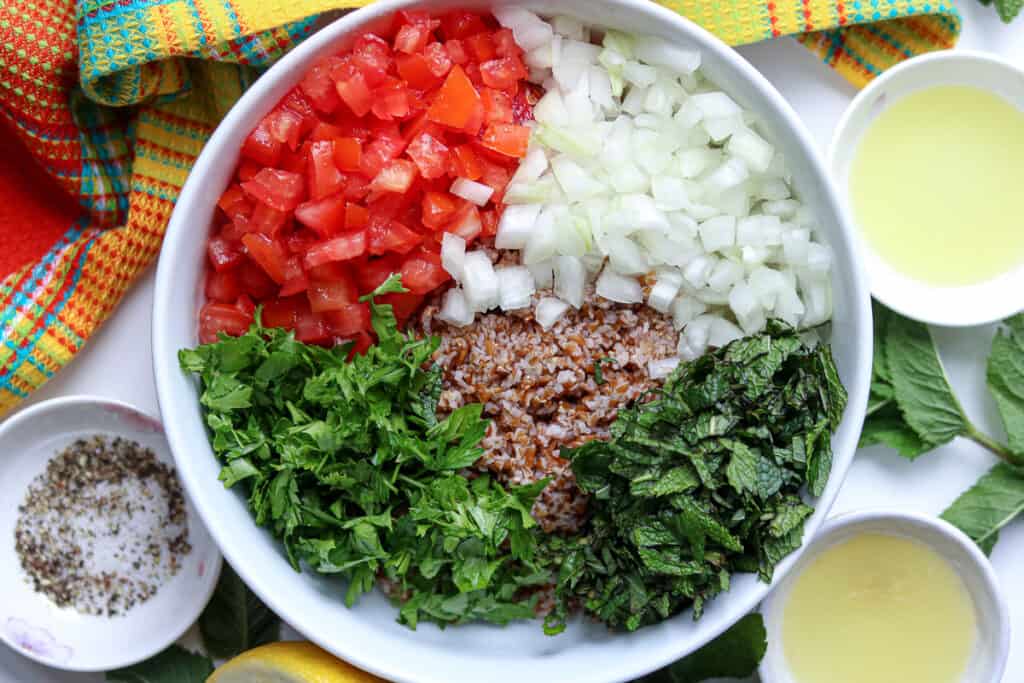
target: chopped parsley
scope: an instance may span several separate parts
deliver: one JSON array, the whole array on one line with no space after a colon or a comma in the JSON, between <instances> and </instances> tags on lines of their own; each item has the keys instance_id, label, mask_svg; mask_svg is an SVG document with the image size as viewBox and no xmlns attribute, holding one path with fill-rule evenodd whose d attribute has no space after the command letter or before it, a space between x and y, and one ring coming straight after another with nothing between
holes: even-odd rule
<instances>
[{"instance_id":1,"label":"chopped parsley","mask_svg":"<svg viewBox=\"0 0 1024 683\"><path fill-rule=\"evenodd\" d=\"M436 415L442 370L429 362L440 341L435 337L419 339L398 330L391 305L376 304L370 295L372 321L379 343L349 360L349 344L329 349L297 342L292 332L260 325L259 316L247 334L179 352L180 367L201 377L203 405L214 451L223 464L220 478L227 487L244 486L254 519L280 539L296 571L304 563L317 572L341 576L347 581L346 604L351 606L383 576L400 606L399 621L414 628L421 619L445 625L480 619L500 624L534 616L535 599L528 587L550 583L551 575L536 556L539 532L529 510L546 480L508 490L485 474L471 480L459 473L481 457L480 442L487 427L480 404L466 405L439 422ZM395 274L373 294L405 291Z\"/></svg>"}]
</instances>

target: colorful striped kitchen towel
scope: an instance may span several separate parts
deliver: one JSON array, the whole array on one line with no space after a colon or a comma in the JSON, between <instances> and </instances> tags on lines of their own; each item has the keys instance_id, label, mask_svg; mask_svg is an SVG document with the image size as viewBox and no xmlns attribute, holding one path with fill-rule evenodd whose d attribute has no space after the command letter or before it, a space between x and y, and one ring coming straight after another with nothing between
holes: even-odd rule
<instances>
[{"instance_id":1,"label":"colorful striped kitchen towel","mask_svg":"<svg viewBox=\"0 0 1024 683\"><path fill-rule=\"evenodd\" d=\"M311 32L315 16L323 11L365 5L368 0L0 0L0 329L0 414L11 408L65 365L111 313L130 285L156 257L172 207L194 161L217 122L263 68ZM895 62L922 52L951 47L959 34L960 18L948 0L661 0L664 5L696 21L733 45L793 34L858 87ZM196 239L203 239L203 226L196 226Z\"/></svg>"}]
</instances>

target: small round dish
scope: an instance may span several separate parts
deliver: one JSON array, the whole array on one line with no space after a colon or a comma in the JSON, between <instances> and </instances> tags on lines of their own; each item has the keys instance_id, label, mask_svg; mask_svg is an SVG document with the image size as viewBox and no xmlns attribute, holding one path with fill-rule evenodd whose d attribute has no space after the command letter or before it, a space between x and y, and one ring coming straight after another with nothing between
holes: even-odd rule
<instances>
[{"instance_id":1,"label":"small round dish","mask_svg":"<svg viewBox=\"0 0 1024 683\"><path fill-rule=\"evenodd\" d=\"M921 542L929 546L950 564L963 581L975 607L978 627L977 647L972 655L964 681L974 683L999 683L1002 679L1010 648L1010 625L1008 609L991 564L974 542L958 529L940 518L908 511L869 509L842 514L828 520L815 537L808 549L782 583L770 595L761 606L767 633L768 649L758 671L762 683L795 683L785 660L782 638L782 623L783 611L796 578L822 551L857 534L871 532L905 537Z\"/></svg>"},{"instance_id":2,"label":"small round dish","mask_svg":"<svg viewBox=\"0 0 1024 683\"><path fill-rule=\"evenodd\" d=\"M1024 110L1024 69L989 54L962 50L932 53L903 62L877 78L855 98L836 127L828 153L828 159L841 196L847 203L850 217L856 224L856 215L849 201L849 171L862 137L876 118L892 103L916 91L942 85L966 85L990 91ZM984 282L965 286L941 287L916 280L898 271L877 253L856 229L873 296L889 307L908 317L928 323L949 326L967 326L984 324L1005 318L1020 311L1022 307L1018 293L1024 286L1024 262L1009 271ZM956 174L955 162L950 162L949 173Z\"/></svg>"},{"instance_id":3,"label":"small round dish","mask_svg":"<svg viewBox=\"0 0 1024 683\"><path fill-rule=\"evenodd\" d=\"M0 582L4 597L0 605L0 639L18 652L45 665L73 671L103 671L130 665L163 650L194 623L213 592L221 565L221 556L193 506L186 500L191 552L184 557L179 571L148 600L128 610L123 616L106 617L85 615L70 608L60 608L42 594L33 591L13 546L19 506L31 481L43 471L51 458L77 438L98 434L124 437L152 450L162 463L174 464L160 421L124 403L102 398L77 396L50 400L28 408L0 424L0 480L4 482L4 494L0 499Z\"/></svg>"}]
</instances>

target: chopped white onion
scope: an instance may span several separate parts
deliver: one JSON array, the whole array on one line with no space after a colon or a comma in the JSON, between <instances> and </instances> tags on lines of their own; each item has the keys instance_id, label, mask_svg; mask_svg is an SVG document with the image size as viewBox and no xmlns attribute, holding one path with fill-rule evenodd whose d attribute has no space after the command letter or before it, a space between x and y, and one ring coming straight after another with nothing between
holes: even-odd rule
<instances>
[{"instance_id":1,"label":"chopped white onion","mask_svg":"<svg viewBox=\"0 0 1024 683\"><path fill-rule=\"evenodd\" d=\"M444 322L458 327L462 327L471 324L474 320L474 312L469 305L463 291L459 288L455 287L448 290L445 294L440 311L438 313L438 318Z\"/></svg>"},{"instance_id":2,"label":"chopped white onion","mask_svg":"<svg viewBox=\"0 0 1024 683\"><path fill-rule=\"evenodd\" d=\"M623 276L606 267L598 278L596 285L596 293L603 298L620 303L629 304L643 302L643 292L640 283L634 278Z\"/></svg>"},{"instance_id":3,"label":"chopped white onion","mask_svg":"<svg viewBox=\"0 0 1024 683\"><path fill-rule=\"evenodd\" d=\"M535 227L541 208L540 204L527 204L523 205L511 205L506 207L499 222L494 246L499 249L520 249L524 248Z\"/></svg>"},{"instance_id":4,"label":"chopped white onion","mask_svg":"<svg viewBox=\"0 0 1024 683\"><path fill-rule=\"evenodd\" d=\"M674 327L679 330L699 316L707 310L707 305L695 297L684 295L680 295L673 303L672 310Z\"/></svg>"},{"instance_id":5,"label":"chopped white onion","mask_svg":"<svg viewBox=\"0 0 1024 683\"><path fill-rule=\"evenodd\" d=\"M552 287L554 279L553 272L553 261L542 261L542 262L531 264L527 266L535 282L535 286L539 289L547 289Z\"/></svg>"},{"instance_id":6,"label":"chopped white onion","mask_svg":"<svg viewBox=\"0 0 1024 683\"><path fill-rule=\"evenodd\" d=\"M577 257L563 255L556 258L554 264L554 291L556 295L577 309L581 308L583 304L586 280L586 271L582 261Z\"/></svg>"},{"instance_id":7,"label":"chopped white onion","mask_svg":"<svg viewBox=\"0 0 1024 683\"><path fill-rule=\"evenodd\" d=\"M462 283L468 305L476 312L484 312L498 305L499 301L499 281L490 259L484 251L475 251L466 253L463 266L464 273Z\"/></svg>"},{"instance_id":8,"label":"chopped white onion","mask_svg":"<svg viewBox=\"0 0 1024 683\"><path fill-rule=\"evenodd\" d=\"M501 309L505 311L521 309L529 307L535 290L535 284L529 269L524 266L503 266L495 269L499 282L499 304Z\"/></svg>"},{"instance_id":9,"label":"chopped white onion","mask_svg":"<svg viewBox=\"0 0 1024 683\"><path fill-rule=\"evenodd\" d=\"M489 186L459 176L452 184L450 190L451 193L478 206L485 206L491 198L494 190Z\"/></svg>"},{"instance_id":10,"label":"chopped white onion","mask_svg":"<svg viewBox=\"0 0 1024 683\"><path fill-rule=\"evenodd\" d=\"M466 253L466 240L459 236L449 232L445 232L442 238L441 251L441 255L442 267L457 281L461 282L463 278L465 257Z\"/></svg>"},{"instance_id":11,"label":"chopped white onion","mask_svg":"<svg viewBox=\"0 0 1024 683\"><path fill-rule=\"evenodd\" d=\"M535 318L544 330L550 329L568 310L570 306L566 303L555 297L543 297L538 303L535 312Z\"/></svg>"},{"instance_id":12,"label":"chopped white onion","mask_svg":"<svg viewBox=\"0 0 1024 683\"><path fill-rule=\"evenodd\" d=\"M682 276L678 271L666 270L660 273L648 296L648 305L661 313L668 313L681 288L683 280Z\"/></svg>"}]
</instances>

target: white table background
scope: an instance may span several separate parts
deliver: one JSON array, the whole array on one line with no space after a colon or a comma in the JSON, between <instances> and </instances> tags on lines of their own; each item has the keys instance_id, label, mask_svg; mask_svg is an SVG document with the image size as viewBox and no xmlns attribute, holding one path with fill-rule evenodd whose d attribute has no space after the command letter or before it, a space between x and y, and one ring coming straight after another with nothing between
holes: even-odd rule
<instances>
[{"instance_id":1,"label":"white table background","mask_svg":"<svg viewBox=\"0 0 1024 683\"><path fill-rule=\"evenodd\" d=\"M879 447L860 450L832 512L875 506L897 507L936 515L997 461L986 450L960 438L912 463L901 458L893 451ZM28 404L59 396L84 393L117 398L157 415L158 409L151 366L151 308L154 280L152 268L128 294L114 315L64 371L31 398ZM790 101L824 151L843 111L855 93L854 88L792 40L783 39L746 47L740 50ZM971 419L990 435L1004 437L995 405L985 389L984 367L994 327L987 326L967 329L935 329L941 353L955 389ZM1011 611L1015 639L1003 683L1024 682L1024 580L1020 577L1024 562L1024 519L1005 529L992 557ZM991 8L982 7L974 0L957 0L966 24L959 48L995 52L1024 67L1024 15L1012 26L1002 25ZM59 673L28 660L0 645L0 681L24 683L91 683L103 680L103 675Z\"/></svg>"}]
</instances>

